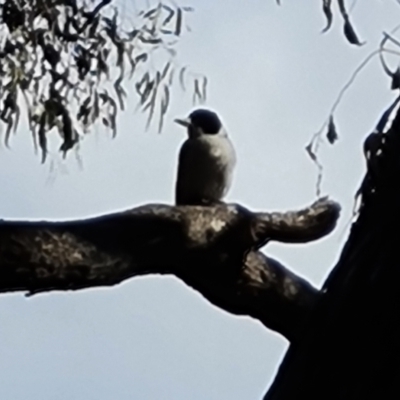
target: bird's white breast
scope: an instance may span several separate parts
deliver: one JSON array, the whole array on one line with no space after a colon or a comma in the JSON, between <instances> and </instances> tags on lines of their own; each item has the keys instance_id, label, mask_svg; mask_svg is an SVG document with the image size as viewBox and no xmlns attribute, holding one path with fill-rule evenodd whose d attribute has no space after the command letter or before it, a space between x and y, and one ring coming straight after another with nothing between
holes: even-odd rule
<instances>
[{"instance_id":1,"label":"bird's white breast","mask_svg":"<svg viewBox=\"0 0 400 400\"><path fill-rule=\"evenodd\" d=\"M177 188L177 198L182 203L186 203L185 199L198 199L202 198L212 201L220 201L224 197L231 186L233 171L236 161L235 151L231 142L225 133L213 135L202 135L195 138L189 138L183 145L181 149L179 164Z\"/></svg>"}]
</instances>

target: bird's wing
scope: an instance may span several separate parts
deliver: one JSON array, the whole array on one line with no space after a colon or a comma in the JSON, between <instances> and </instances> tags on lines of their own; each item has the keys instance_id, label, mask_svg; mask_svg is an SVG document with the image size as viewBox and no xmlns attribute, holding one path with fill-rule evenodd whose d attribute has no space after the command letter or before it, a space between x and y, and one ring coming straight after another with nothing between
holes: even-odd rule
<instances>
[{"instance_id":1,"label":"bird's wing","mask_svg":"<svg viewBox=\"0 0 400 400\"><path fill-rule=\"evenodd\" d=\"M201 186L201 180L204 179L202 169L202 165L207 157L209 157L207 147L207 145L197 140L189 139L182 145L180 152L178 162L178 167L175 196L175 201L177 205L182 204L196 204L199 200L196 195L196 188Z\"/></svg>"}]
</instances>

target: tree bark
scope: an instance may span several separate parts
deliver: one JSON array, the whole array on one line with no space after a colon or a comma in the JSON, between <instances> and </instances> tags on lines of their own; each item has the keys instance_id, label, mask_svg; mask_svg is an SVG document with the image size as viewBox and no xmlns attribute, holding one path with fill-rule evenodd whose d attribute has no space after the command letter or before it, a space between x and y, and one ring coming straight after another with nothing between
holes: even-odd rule
<instances>
[{"instance_id":1,"label":"tree bark","mask_svg":"<svg viewBox=\"0 0 400 400\"><path fill-rule=\"evenodd\" d=\"M270 240L292 243L305 242L323 237L333 229L339 215L340 207L334 202L322 198L307 208L298 212L276 213L253 213L238 205L219 205L211 207L148 205L124 212L86 220L69 222L26 222L0 221L0 292L25 291L30 295L41 292L55 290L75 290L89 287L114 285L134 276L149 274L174 274L190 286L199 291L212 303L232 313L248 315L258 319L266 326L284 335L288 340L295 341L304 322L318 298L318 291L306 281L288 270L278 262L260 253L258 249Z\"/></svg>"},{"instance_id":2,"label":"tree bark","mask_svg":"<svg viewBox=\"0 0 400 400\"><path fill-rule=\"evenodd\" d=\"M324 285L321 296L297 342L292 343L280 368L275 381L264 399L269 400L292 400L296 399L319 400L346 400L391 399L398 398L398 379L400 375L400 295L398 284L400 280L400 264L398 228L400 224L400 113L398 113L389 131L384 134L378 132L371 135L365 143L369 145L372 139L378 145L373 148L368 145L367 173L359 192L362 201L358 219L352 226L351 233L338 262Z\"/></svg>"}]
</instances>

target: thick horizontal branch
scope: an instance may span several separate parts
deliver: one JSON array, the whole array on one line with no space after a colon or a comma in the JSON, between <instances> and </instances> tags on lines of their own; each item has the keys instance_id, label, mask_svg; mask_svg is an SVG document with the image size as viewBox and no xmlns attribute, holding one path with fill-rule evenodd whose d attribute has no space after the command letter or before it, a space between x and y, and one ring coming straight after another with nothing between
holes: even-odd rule
<instances>
[{"instance_id":1,"label":"thick horizontal branch","mask_svg":"<svg viewBox=\"0 0 400 400\"><path fill-rule=\"evenodd\" d=\"M337 204L326 199L321 199L308 208L294 213L253 213L238 205L220 205L211 207L148 205L124 212L86 220L67 222L26 222L0 221L0 292L26 291L30 294L53 290L75 290L89 287L114 285L131 277L146 274L174 274L201 293L214 304L232 313L250 315L292 340L296 337L299 328L315 301L317 292L312 286L286 269L277 262L256 251L264 243L269 240L305 242L324 236L334 228L340 210Z\"/></svg>"}]
</instances>

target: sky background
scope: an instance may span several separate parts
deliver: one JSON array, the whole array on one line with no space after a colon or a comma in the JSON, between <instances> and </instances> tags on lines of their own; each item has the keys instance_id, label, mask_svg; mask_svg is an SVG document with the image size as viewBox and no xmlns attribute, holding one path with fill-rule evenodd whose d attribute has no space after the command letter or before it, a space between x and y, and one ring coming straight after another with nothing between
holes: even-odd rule
<instances>
[{"instance_id":1,"label":"sky background","mask_svg":"<svg viewBox=\"0 0 400 400\"><path fill-rule=\"evenodd\" d=\"M228 400L260 399L271 382L288 346L287 341L251 318L233 316L219 310L174 277L149 276L133 279L113 288L98 288L77 292L56 292L25 298L21 293L0 295L0 398L6 400L185 400ZM398 22L400 7L395 0L366 0L357 2L351 13L357 32L366 45L360 48L349 45L342 36L342 21L337 14L331 31L324 35L319 34L325 23L319 2L283 1L279 8L273 0L222 1L194 0L189 4L197 10L188 19L192 31L184 36L179 46L180 61L210 78L207 106L219 112L236 147L238 160L234 183L227 200L240 203L253 210L293 210L314 202L317 171L303 148L326 119L341 88L364 58L378 47L383 30L390 31ZM134 103L119 117L119 134L114 141L105 133L95 131L83 139L80 152L82 166L71 152L65 161L53 155L53 166L40 164L40 156L34 154L29 131L22 129L11 139L12 149L0 148L0 191L1 219L78 219L155 202L172 203L177 154L185 132L171 121L174 117L187 115L192 108L191 96L175 88L163 134L144 130L144 118L134 111ZM361 144L395 95L389 89L390 84L375 57L358 77L342 101L335 115L340 139L333 147L324 142L319 153L324 166L323 193L340 202L343 208L338 228L329 237L307 245L268 245L265 251L319 287L337 260L347 235L356 191L365 170ZM130 17L141 4L123 0L123 12Z\"/></svg>"}]
</instances>

